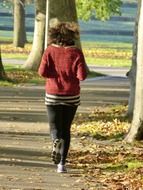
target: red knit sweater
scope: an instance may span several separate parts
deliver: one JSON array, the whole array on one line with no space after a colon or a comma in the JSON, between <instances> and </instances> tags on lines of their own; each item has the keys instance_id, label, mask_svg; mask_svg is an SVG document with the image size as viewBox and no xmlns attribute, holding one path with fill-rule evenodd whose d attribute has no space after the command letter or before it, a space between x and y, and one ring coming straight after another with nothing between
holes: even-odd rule
<instances>
[{"instance_id":1,"label":"red knit sweater","mask_svg":"<svg viewBox=\"0 0 143 190\"><path fill-rule=\"evenodd\" d=\"M46 78L46 92L50 94L65 95L76 95L80 93L80 86L79 81L85 79L87 75L87 71L85 61L83 54L81 50L75 47L65 47L53 45L49 45L51 46L48 46L43 55L40 66L38 71L39 75L40 75Z\"/></svg>"}]
</instances>

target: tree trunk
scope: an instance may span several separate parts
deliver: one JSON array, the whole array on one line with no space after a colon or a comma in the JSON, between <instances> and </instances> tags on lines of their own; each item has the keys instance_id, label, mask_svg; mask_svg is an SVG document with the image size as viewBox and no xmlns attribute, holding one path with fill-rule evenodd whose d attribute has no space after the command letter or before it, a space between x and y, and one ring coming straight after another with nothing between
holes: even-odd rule
<instances>
[{"instance_id":1,"label":"tree trunk","mask_svg":"<svg viewBox=\"0 0 143 190\"><path fill-rule=\"evenodd\" d=\"M23 67L27 69L33 70L37 70L39 66L44 49L45 30L45 24L46 4L46 0L36 0L35 3L36 11L35 20L34 35L32 49L30 54L28 58Z\"/></svg>"},{"instance_id":2,"label":"tree trunk","mask_svg":"<svg viewBox=\"0 0 143 190\"><path fill-rule=\"evenodd\" d=\"M139 9L139 13L138 32L137 52L137 69L136 82L135 99L134 110L133 115L133 119L130 130L125 139L127 142L131 142L136 139L139 140L143 139L143 73L142 75L143 67L143 39L142 41L143 37L143 0L139 0L138 5Z\"/></svg>"},{"instance_id":3,"label":"tree trunk","mask_svg":"<svg viewBox=\"0 0 143 190\"><path fill-rule=\"evenodd\" d=\"M48 32L45 33L45 13L46 1L44 0L44 2L39 0L38 2L38 0L35 2L37 5L37 9L36 13L35 26L34 36L32 50L28 58L28 59L24 65L24 68L33 70L37 70L39 66L42 56L44 49L44 44L46 48L47 47L47 43L43 40L47 39ZM48 30L48 24L50 19L55 18L56 18L61 21L71 21L78 22L76 11L76 9L75 0L53 0L47 0L47 8L48 8L46 16L47 17L46 26L46 30L47 32ZM77 42L78 46L80 46L80 38ZM41 4L40 8L38 5L40 5Z\"/></svg>"},{"instance_id":4,"label":"tree trunk","mask_svg":"<svg viewBox=\"0 0 143 190\"><path fill-rule=\"evenodd\" d=\"M57 18L60 21L67 21L72 22L72 21L77 23L78 25L78 20L77 16L75 0L59 0L61 1L57 0L54 0L54 3L53 0L49 0L49 20L53 18ZM80 38L79 38L76 43L79 47L81 47L80 42Z\"/></svg>"},{"instance_id":5,"label":"tree trunk","mask_svg":"<svg viewBox=\"0 0 143 190\"><path fill-rule=\"evenodd\" d=\"M54 0L54 3L53 0L50 0L49 2L50 12L49 19L54 18L56 18L60 20L61 21L72 21L77 22L77 16L76 9L75 0L59 0L61 1L57 0Z\"/></svg>"},{"instance_id":6,"label":"tree trunk","mask_svg":"<svg viewBox=\"0 0 143 190\"><path fill-rule=\"evenodd\" d=\"M1 53L1 47L0 50L0 80L2 80L6 79L6 75L4 69L2 62Z\"/></svg>"},{"instance_id":7,"label":"tree trunk","mask_svg":"<svg viewBox=\"0 0 143 190\"><path fill-rule=\"evenodd\" d=\"M25 0L14 0L14 34L13 43L15 47L24 47L26 40L26 36L25 21L25 10L24 8Z\"/></svg>"},{"instance_id":8,"label":"tree trunk","mask_svg":"<svg viewBox=\"0 0 143 190\"><path fill-rule=\"evenodd\" d=\"M137 50L138 34L138 24L140 11L140 7L138 6L137 14L136 17L134 33L134 38L133 49L132 64L130 71L129 71L127 76L128 76L130 83L130 93L128 107L127 115L130 119L131 118L133 117L133 113L135 100L135 92L136 80L137 58Z\"/></svg>"}]
</instances>

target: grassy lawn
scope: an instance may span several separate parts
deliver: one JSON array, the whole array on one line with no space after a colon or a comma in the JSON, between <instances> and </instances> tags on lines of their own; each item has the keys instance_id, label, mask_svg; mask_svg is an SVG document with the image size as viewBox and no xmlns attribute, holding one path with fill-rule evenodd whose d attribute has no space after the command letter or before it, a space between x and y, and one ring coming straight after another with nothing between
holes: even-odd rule
<instances>
[{"instance_id":1,"label":"grassy lawn","mask_svg":"<svg viewBox=\"0 0 143 190\"><path fill-rule=\"evenodd\" d=\"M5 71L7 76L7 80L1 81L0 82L0 86L9 86L18 85L22 85L27 83L28 84L44 84L44 79L39 76L37 72L27 70L23 69L22 68L22 67L18 65L14 65L10 64L11 65L6 65L5 67Z\"/></svg>"},{"instance_id":2,"label":"grassy lawn","mask_svg":"<svg viewBox=\"0 0 143 190\"><path fill-rule=\"evenodd\" d=\"M5 71L7 75L8 80L0 80L0 86L11 86L16 85L31 84L44 85L45 80L41 77L39 76L37 72L26 70L24 69L19 65L10 64L5 66ZM92 71L91 71L88 76L88 78L91 78L99 76L103 76L103 74Z\"/></svg>"},{"instance_id":3,"label":"grassy lawn","mask_svg":"<svg viewBox=\"0 0 143 190\"><path fill-rule=\"evenodd\" d=\"M122 49L126 49L124 48L128 49L131 49L132 48L132 44L131 43L127 43L119 42L121 43L113 42L115 43L111 42L97 42L99 41L96 42L92 41L94 42L88 41L83 41L81 42L82 46L82 47L86 47L90 48L94 47L95 48L109 48L109 49L113 48L117 49L115 48Z\"/></svg>"},{"instance_id":4,"label":"grassy lawn","mask_svg":"<svg viewBox=\"0 0 143 190\"><path fill-rule=\"evenodd\" d=\"M85 57L87 64L92 65L104 66L123 67L130 67L131 65L132 49L132 45L128 43L115 43L91 42L82 42L82 46ZM13 59L22 59L26 60L30 52L32 45L32 44L28 43L30 44L26 44L24 48L15 48L11 45L13 44L1 44L2 54L2 58Z\"/></svg>"},{"instance_id":5,"label":"grassy lawn","mask_svg":"<svg viewBox=\"0 0 143 190\"><path fill-rule=\"evenodd\" d=\"M131 66L132 50L132 45L128 43L107 43L83 42L82 46L86 61L89 65L107 66L118 67L129 67Z\"/></svg>"},{"instance_id":6,"label":"grassy lawn","mask_svg":"<svg viewBox=\"0 0 143 190\"><path fill-rule=\"evenodd\" d=\"M103 59L99 58L89 57L85 57L86 61L88 64L89 65L104 66L119 67L130 67L131 65L131 60L125 59L116 59L102 58Z\"/></svg>"},{"instance_id":7,"label":"grassy lawn","mask_svg":"<svg viewBox=\"0 0 143 190\"><path fill-rule=\"evenodd\" d=\"M82 46L86 61L88 65L106 66L119 67L130 67L131 63L132 51L131 44L127 43L113 43L93 42L82 42ZM5 70L9 79L10 79L9 82L4 81L0 81L0 85L14 85L22 83L30 83L43 84L44 80L39 77L36 72L28 71L24 70L21 66L17 65L14 63L9 65L4 63ZM9 59L26 60L31 50L32 45L31 43L27 43L24 48L17 48L13 47L12 43L8 42L6 42L1 44L2 58L5 59ZM87 77L93 77L102 76L102 73L90 72L89 76Z\"/></svg>"}]
</instances>

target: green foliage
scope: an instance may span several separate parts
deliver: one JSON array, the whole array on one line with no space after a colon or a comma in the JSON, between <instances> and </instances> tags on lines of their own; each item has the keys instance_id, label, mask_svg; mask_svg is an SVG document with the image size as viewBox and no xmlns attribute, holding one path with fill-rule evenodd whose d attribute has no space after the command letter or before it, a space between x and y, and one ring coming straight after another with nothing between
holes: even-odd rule
<instances>
[{"instance_id":1,"label":"green foliage","mask_svg":"<svg viewBox=\"0 0 143 190\"><path fill-rule=\"evenodd\" d=\"M122 4L122 1L120 0L89 0L76 0L77 6L78 17L83 20L87 20L91 18L91 17L95 17L103 21L110 19L111 16L117 14L121 14L120 8Z\"/></svg>"},{"instance_id":2,"label":"green foliage","mask_svg":"<svg viewBox=\"0 0 143 190\"><path fill-rule=\"evenodd\" d=\"M12 9L13 4L12 0L4 0L2 1L2 5L5 9L6 7L10 12Z\"/></svg>"}]
</instances>

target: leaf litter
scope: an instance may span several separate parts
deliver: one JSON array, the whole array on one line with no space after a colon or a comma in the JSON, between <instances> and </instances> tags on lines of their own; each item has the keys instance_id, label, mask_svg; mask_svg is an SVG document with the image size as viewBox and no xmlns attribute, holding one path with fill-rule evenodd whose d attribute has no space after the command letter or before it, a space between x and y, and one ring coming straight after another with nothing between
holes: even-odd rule
<instances>
[{"instance_id":1,"label":"leaf litter","mask_svg":"<svg viewBox=\"0 0 143 190\"><path fill-rule=\"evenodd\" d=\"M79 146L76 150L76 144L71 148L69 158L69 163L71 167L78 169L82 171L81 176L82 181L85 185L85 190L143 190L143 146L142 142L130 144L124 143L124 138L130 126L130 121L124 115L127 109L127 106L109 106L101 109L97 107L92 113L86 114L81 114L77 115L74 121L72 128L72 134L79 138L80 144L80 149Z\"/></svg>"}]
</instances>

